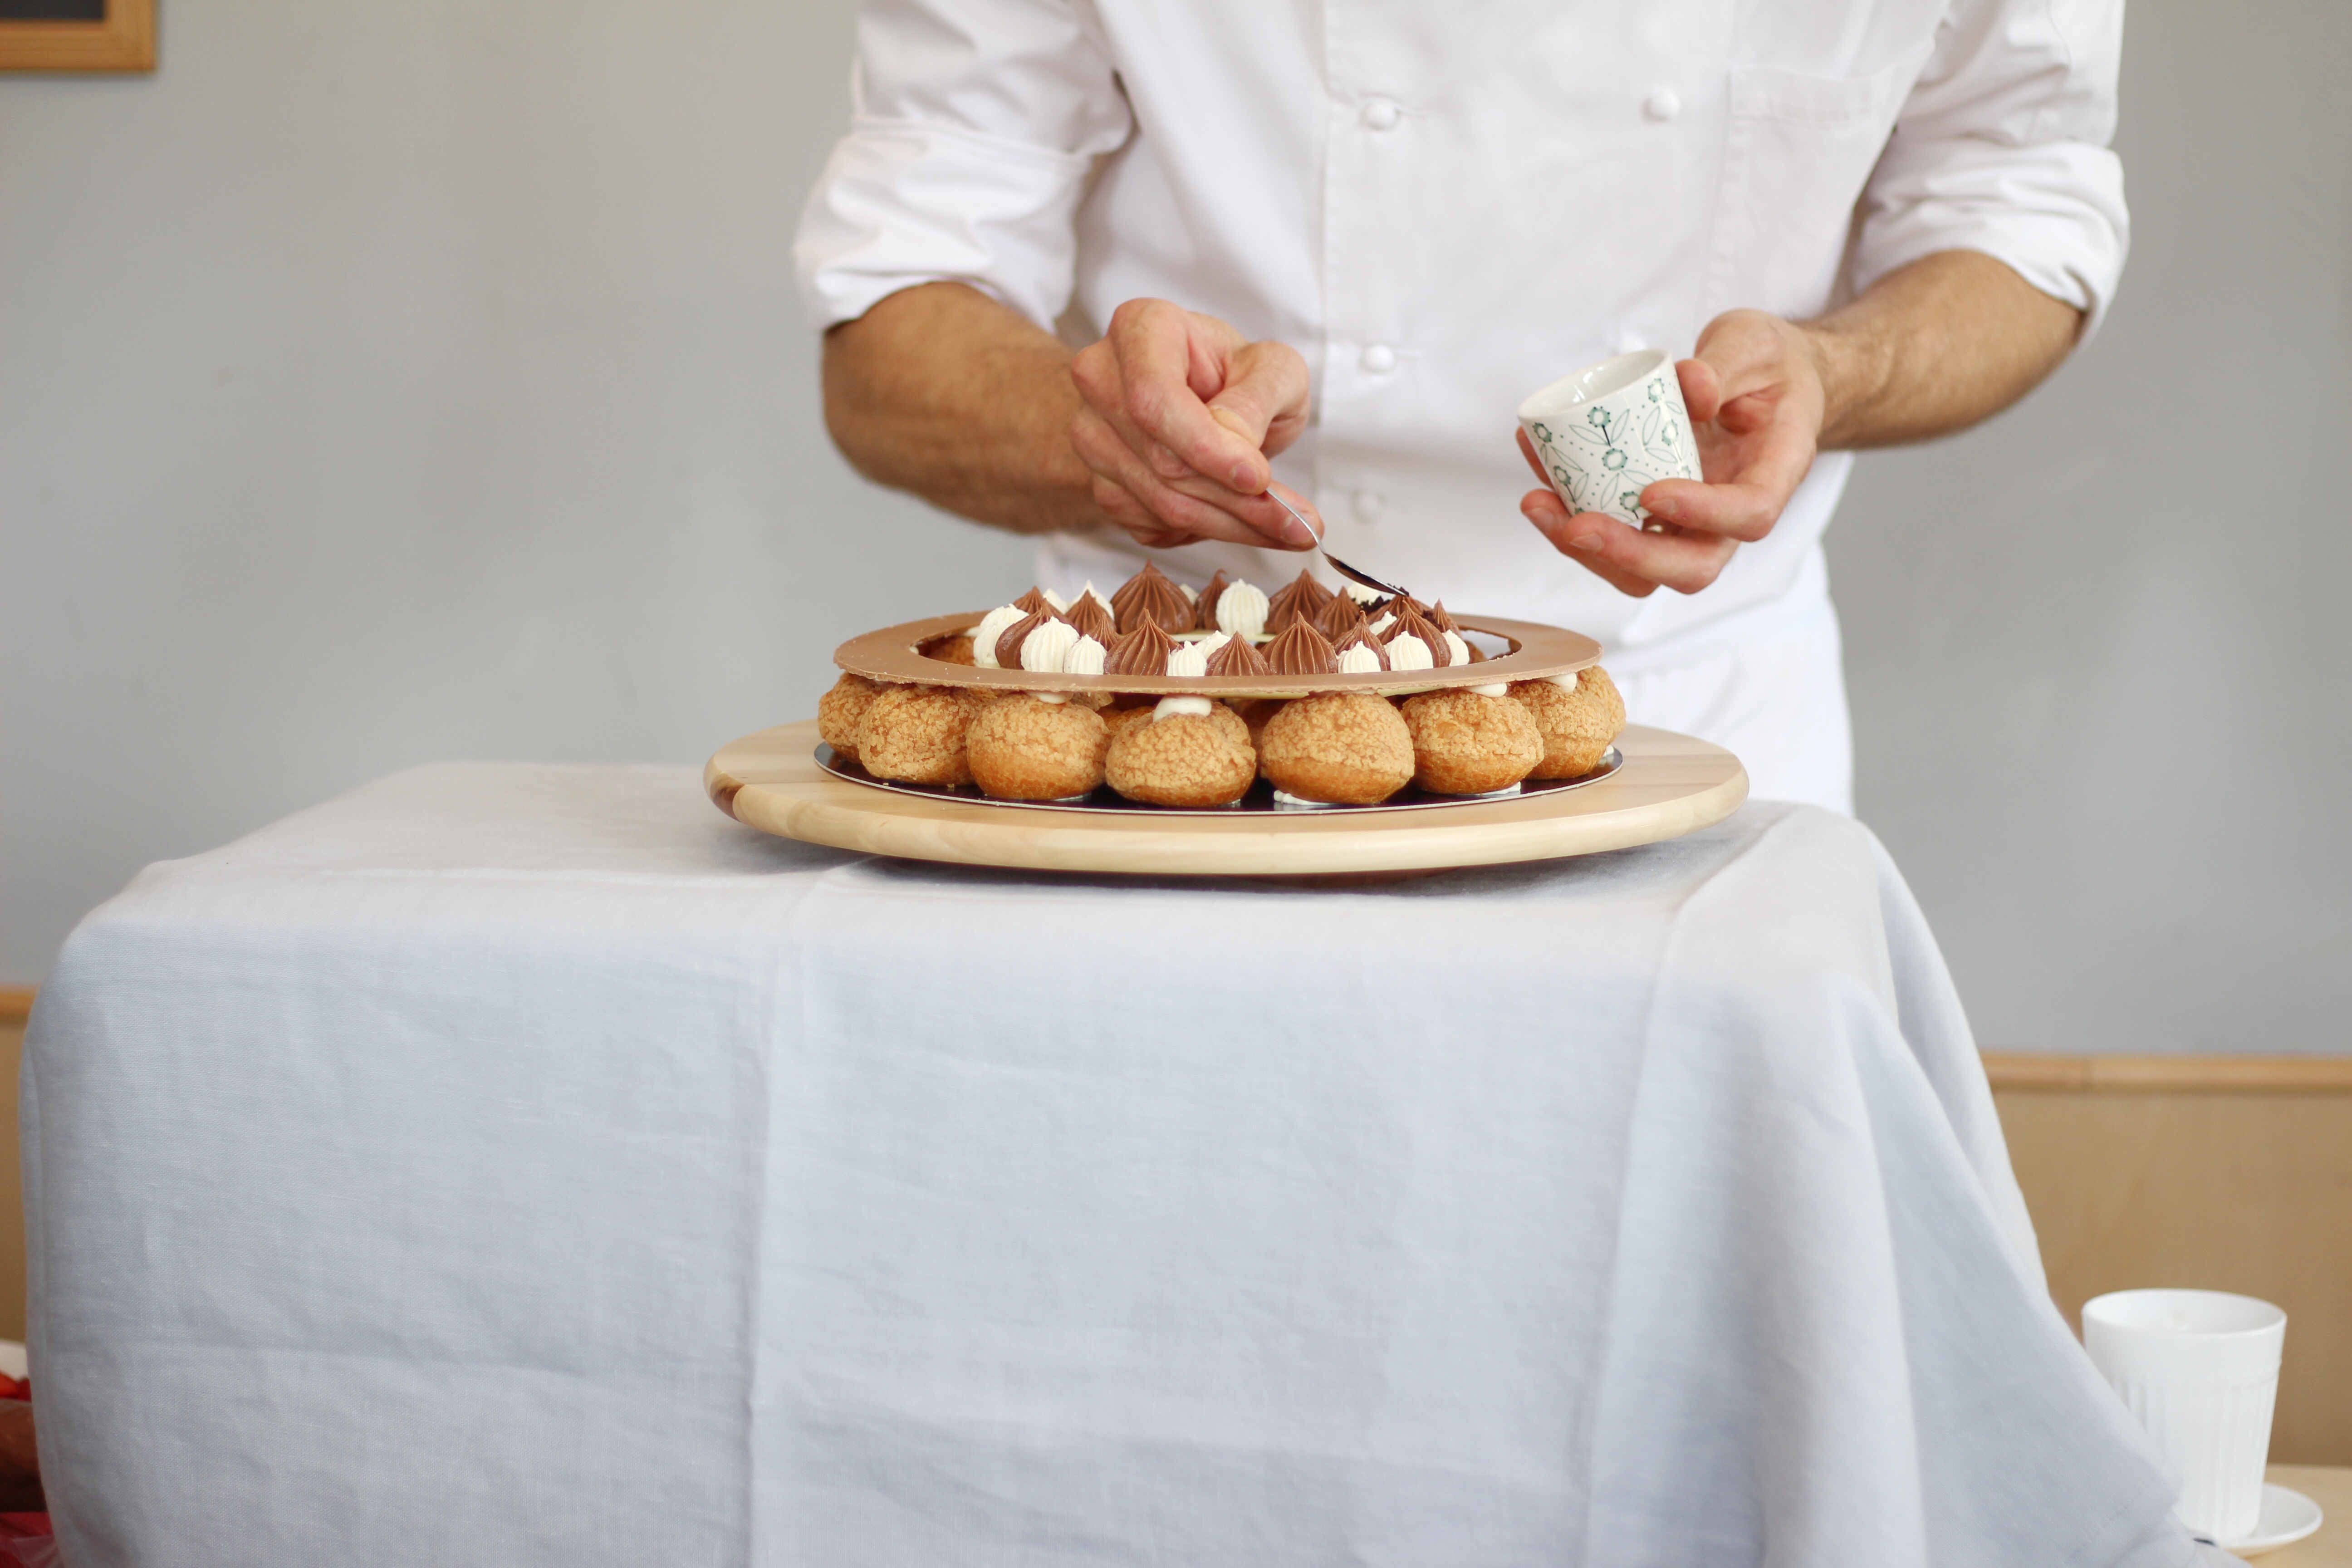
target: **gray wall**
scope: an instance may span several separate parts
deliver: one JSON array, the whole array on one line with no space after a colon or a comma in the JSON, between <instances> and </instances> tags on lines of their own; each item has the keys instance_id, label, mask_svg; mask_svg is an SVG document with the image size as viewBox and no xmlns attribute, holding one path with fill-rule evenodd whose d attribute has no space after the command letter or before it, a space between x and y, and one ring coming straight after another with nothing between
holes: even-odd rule
<instances>
[{"instance_id":1,"label":"gray wall","mask_svg":"<svg viewBox=\"0 0 2352 1568\"><path fill-rule=\"evenodd\" d=\"M795 208L845 110L846 4L215 0L166 9L162 75L143 81L0 80L0 980L38 980L73 920L148 859L197 851L393 767L450 756L698 762L719 741L810 710L834 643L865 626L1023 584L1027 549L863 488L824 445L787 257ZM1933 449L1867 459L1831 541L1859 719L1862 801L1936 921L1987 1043L2057 1049L2346 1049L2348 833L2332 795L2347 760L2345 500L2331 463L2347 421L2347 221L2352 215L2352 32L2326 4L2141 1L2132 15L2124 134L2137 231L2134 263L2105 336L2016 417Z\"/></svg>"}]
</instances>

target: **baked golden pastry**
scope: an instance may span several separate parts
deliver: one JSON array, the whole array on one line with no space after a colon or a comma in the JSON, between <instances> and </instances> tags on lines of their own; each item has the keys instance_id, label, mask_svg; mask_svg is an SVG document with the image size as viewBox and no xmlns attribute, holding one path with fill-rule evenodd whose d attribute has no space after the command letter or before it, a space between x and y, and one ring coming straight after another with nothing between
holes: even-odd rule
<instances>
[{"instance_id":1,"label":"baked golden pastry","mask_svg":"<svg viewBox=\"0 0 2352 1568\"><path fill-rule=\"evenodd\" d=\"M1397 709L1381 698L1360 693L1319 693L1284 704L1265 725L1261 738L1262 770L1277 789L1298 799L1332 804L1371 805L1386 799L1414 776L1412 735Z\"/></svg>"},{"instance_id":2,"label":"baked golden pastry","mask_svg":"<svg viewBox=\"0 0 2352 1568\"><path fill-rule=\"evenodd\" d=\"M1244 722L1254 750L1262 750L1262 735L1265 726L1284 704L1280 698L1244 699L1231 703L1230 707Z\"/></svg>"},{"instance_id":3,"label":"baked golden pastry","mask_svg":"<svg viewBox=\"0 0 2352 1568\"><path fill-rule=\"evenodd\" d=\"M854 742L859 763L878 778L940 786L972 783L966 752L966 735L972 720L989 706L962 689L929 685L893 685L875 694L856 729Z\"/></svg>"},{"instance_id":4,"label":"baked golden pastry","mask_svg":"<svg viewBox=\"0 0 2352 1568\"><path fill-rule=\"evenodd\" d=\"M973 639L970 634L959 634L934 639L922 645L919 651L926 657L940 662L965 667L974 666Z\"/></svg>"},{"instance_id":5,"label":"baked golden pastry","mask_svg":"<svg viewBox=\"0 0 2352 1568\"><path fill-rule=\"evenodd\" d=\"M1157 709L1128 710L1140 715L1122 724L1109 742L1106 772L1110 786L1128 798L1164 806L1204 807L1228 805L1242 798L1255 779L1256 764L1243 721L1223 706L1193 697L1165 700Z\"/></svg>"},{"instance_id":6,"label":"baked golden pastry","mask_svg":"<svg viewBox=\"0 0 2352 1568\"><path fill-rule=\"evenodd\" d=\"M1612 743L1624 727L1625 716L1622 697L1604 669L1594 665L1576 673L1572 686L1561 686L1570 677L1515 682L1509 688L1509 696L1528 709L1543 745L1543 754L1528 776L1539 779L1577 778L1598 769Z\"/></svg>"},{"instance_id":7,"label":"baked golden pastry","mask_svg":"<svg viewBox=\"0 0 2352 1568\"><path fill-rule=\"evenodd\" d=\"M1075 701L1051 702L1024 692L987 706L971 721L964 742L971 780L991 797L1017 800L1056 800L1087 794L1102 784L1110 731L1094 710Z\"/></svg>"},{"instance_id":8,"label":"baked golden pastry","mask_svg":"<svg viewBox=\"0 0 2352 1568\"><path fill-rule=\"evenodd\" d=\"M1508 788L1523 781L1544 757L1544 743L1528 707L1507 696L1487 696L1465 688L1421 692L1404 701L1401 713L1411 733L1415 764L1412 781L1423 789L1450 795L1478 795Z\"/></svg>"},{"instance_id":9,"label":"baked golden pastry","mask_svg":"<svg viewBox=\"0 0 2352 1568\"><path fill-rule=\"evenodd\" d=\"M1148 721L1151 718L1156 703L1148 703L1140 705L1114 706L1101 713L1109 735L1113 740L1128 727L1134 723Z\"/></svg>"},{"instance_id":10,"label":"baked golden pastry","mask_svg":"<svg viewBox=\"0 0 2352 1568\"><path fill-rule=\"evenodd\" d=\"M817 717L821 740L844 760L855 763L859 760L856 742L858 725L880 688L875 681L845 671L820 700Z\"/></svg>"}]
</instances>

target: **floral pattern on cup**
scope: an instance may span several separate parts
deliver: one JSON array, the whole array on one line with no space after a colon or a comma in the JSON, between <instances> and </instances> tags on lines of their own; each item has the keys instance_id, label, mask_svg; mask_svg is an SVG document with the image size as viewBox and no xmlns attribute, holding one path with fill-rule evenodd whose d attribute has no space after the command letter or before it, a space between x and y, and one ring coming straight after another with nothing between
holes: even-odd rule
<instances>
[{"instance_id":1,"label":"floral pattern on cup","mask_svg":"<svg viewBox=\"0 0 2352 1568\"><path fill-rule=\"evenodd\" d=\"M1554 487L1572 512L1604 512L1637 527L1647 518L1638 500L1647 485L1664 479L1700 479L1698 458L1678 381L1670 361L1663 371L1633 386L1590 404L1527 423L1527 428Z\"/></svg>"}]
</instances>

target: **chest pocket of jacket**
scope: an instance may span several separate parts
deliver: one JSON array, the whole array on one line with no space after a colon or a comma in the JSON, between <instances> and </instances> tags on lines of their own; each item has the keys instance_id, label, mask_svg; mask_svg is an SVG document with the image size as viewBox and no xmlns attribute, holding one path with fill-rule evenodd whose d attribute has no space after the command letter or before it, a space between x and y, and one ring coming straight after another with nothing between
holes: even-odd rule
<instances>
[{"instance_id":1,"label":"chest pocket of jacket","mask_svg":"<svg viewBox=\"0 0 2352 1568\"><path fill-rule=\"evenodd\" d=\"M1705 315L1744 305L1797 318L1817 314L1827 306L1846 244L1854 207L1932 45L1923 45L1874 73L1853 78L1819 77L1768 67L1733 67L1726 146L1709 261Z\"/></svg>"}]
</instances>

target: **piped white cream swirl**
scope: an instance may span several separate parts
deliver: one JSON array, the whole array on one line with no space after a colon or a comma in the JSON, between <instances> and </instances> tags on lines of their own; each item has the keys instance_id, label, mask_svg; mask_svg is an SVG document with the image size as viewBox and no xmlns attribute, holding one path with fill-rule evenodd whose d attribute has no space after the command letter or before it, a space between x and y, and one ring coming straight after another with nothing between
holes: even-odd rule
<instances>
[{"instance_id":1,"label":"piped white cream swirl","mask_svg":"<svg viewBox=\"0 0 2352 1568\"><path fill-rule=\"evenodd\" d=\"M977 667L992 668L1000 668L995 653L995 646L1004 631L1025 617L1025 613L1009 603L990 611L972 633L974 663Z\"/></svg>"},{"instance_id":2,"label":"piped white cream swirl","mask_svg":"<svg viewBox=\"0 0 2352 1568\"><path fill-rule=\"evenodd\" d=\"M1152 721L1177 716L1208 717L1213 710L1213 701L1206 697L1181 695L1163 699L1156 705L1152 716Z\"/></svg>"},{"instance_id":3,"label":"piped white cream swirl","mask_svg":"<svg viewBox=\"0 0 2352 1568\"><path fill-rule=\"evenodd\" d=\"M1338 672L1343 674L1374 672L1381 669L1381 656L1365 641L1360 639L1351 643L1338 655Z\"/></svg>"},{"instance_id":4,"label":"piped white cream swirl","mask_svg":"<svg viewBox=\"0 0 2352 1568\"><path fill-rule=\"evenodd\" d=\"M1105 646L1090 636L1080 636L1064 654L1061 668L1062 673L1078 675L1101 675L1104 671L1106 650Z\"/></svg>"},{"instance_id":5,"label":"piped white cream swirl","mask_svg":"<svg viewBox=\"0 0 2352 1568\"><path fill-rule=\"evenodd\" d=\"M1427 645L1418 637L1407 634L1395 637L1384 645L1391 671L1427 669L1434 668L1433 655Z\"/></svg>"},{"instance_id":6,"label":"piped white cream swirl","mask_svg":"<svg viewBox=\"0 0 2352 1568\"><path fill-rule=\"evenodd\" d=\"M1026 670L1058 673L1063 671L1065 657L1081 635L1066 621L1050 619L1043 622L1023 640L1019 651L1021 668Z\"/></svg>"},{"instance_id":7,"label":"piped white cream swirl","mask_svg":"<svg viewBox=\"0 0 2352 1568\"><path fill-rule=\"evenodd\" d=\"M1219 629L1234 636L1254 639L1263 636L1268 609L1268 596L1256 586L1244 581L1235 581L1228 584L1216 601L1215 616Z\"/></svg>"},{"instance_id":8,"label":"piped white cream swirl","mask_svg":"<svg viewBox=\"0 0 2352 1568\"><path fill-rule=\"evenodd\" d=\"M1470 651L1465 642L1457 633L1448 630L1441 633L1451 655L1451 664L1457 667L1470 663Z\"/></svg>"},{"instance_id":9,"label":"piped white cream swirl","mask_svg":"<svg viewBox=\"0 0 2352 1568\"><path fill-rule=\"evenodd\" d=\"M1165 673L1171 677L1197 678L1206 675L1206 656L1198 642L1188 642L1178 645L1166 656Z\"/></svg>"}]
</instances>

